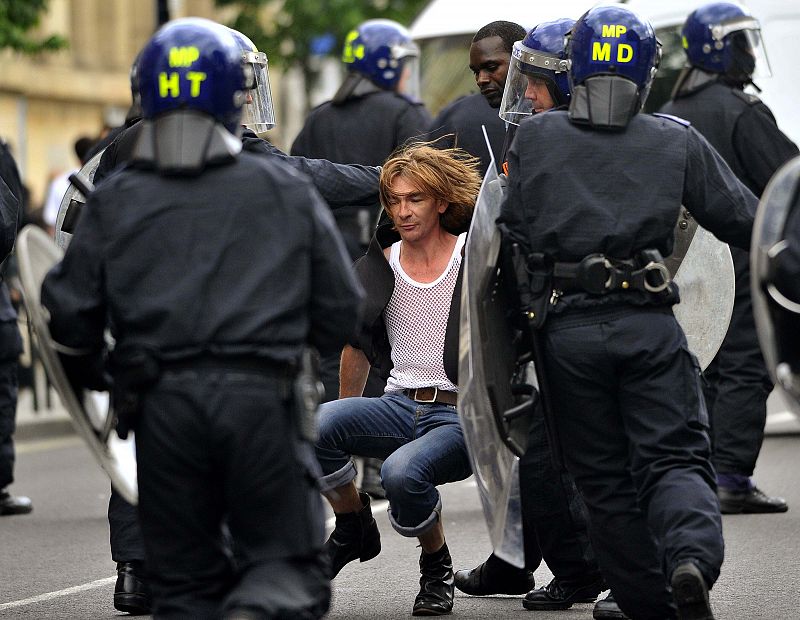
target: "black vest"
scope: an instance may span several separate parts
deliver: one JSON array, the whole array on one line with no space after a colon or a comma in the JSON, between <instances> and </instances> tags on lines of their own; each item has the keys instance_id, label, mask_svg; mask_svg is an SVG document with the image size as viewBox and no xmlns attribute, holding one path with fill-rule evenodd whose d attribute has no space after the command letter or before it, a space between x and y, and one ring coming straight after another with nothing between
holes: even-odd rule
<instances>
[{"instance_id":1,"label":"black vest","mask_svg":"<svg viewBox=\"0 0 800 620\"><path fill-rule=\"evenodd\" d=\"M759 99L740 90L719 82L712 82L684 96L666 103L659 111L685 119L693 125L720 154L738 178L758 196L763 188L758 188L750 178L737 157L733 140L734 129L738 120L750 106L761 103Z\"/></svg>"}]
</instances>

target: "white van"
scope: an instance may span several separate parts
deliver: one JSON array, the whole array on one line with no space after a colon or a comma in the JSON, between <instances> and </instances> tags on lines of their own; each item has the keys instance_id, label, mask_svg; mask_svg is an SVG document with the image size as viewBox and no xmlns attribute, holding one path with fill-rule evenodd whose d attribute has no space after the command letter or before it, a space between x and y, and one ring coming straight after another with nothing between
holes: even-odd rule
<instances>
[{"instance_id":1,"label":"white van","mask_svg":"<svg viewBox=\"0 0 800 620\"><path fill-rule=\"evenodd\" d=\"M538 23L564 17L576 18L597 3L590 0L561 0L557 2L535 2L531 0L506 0L496 4L482 0L432 0L411 26L411 34L421 47L422 93L429 110L434 113L458 96L477 91L472 74L468 68L468 51L472 36L484 25L496 20L515 21L528 30ZM800 100L800 69L793 37L800 36L800 4L783 0L746 0L742 2L761 23L763 37L773 76L758 80L757 85L763 90L759 95L774 113L780 129L800 145L800 115L797 111ZM631 0L620 2L650 20L664 46L662 63L645 108L649 111L657 110L668 98L677 75L686 60L680 44L680 30L687 15L698 6L705 4L704 0ZM601 4L615 4L610 1Z\"/></svg>"}]
</instances>

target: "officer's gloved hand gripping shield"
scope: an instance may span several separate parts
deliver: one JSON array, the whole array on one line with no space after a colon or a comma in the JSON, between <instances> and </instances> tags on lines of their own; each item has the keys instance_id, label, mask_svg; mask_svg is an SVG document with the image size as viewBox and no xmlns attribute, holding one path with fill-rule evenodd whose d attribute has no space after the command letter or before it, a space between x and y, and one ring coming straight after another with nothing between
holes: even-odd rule
<instances>
[{"instance_id":1,"label":"officer's gloved hand gripping shield","mask_svg":"<svg viewBox=\"0 0 800 620\"><path fill-rule=\"evenodd\" d=\"M800 157L792 160L777 172L768 185L759 204L754 226L750 256L753 308L759 340L765 361L774 381L788 396L787 400L795 415L800 417L800 284L798 280L800 263L800 165Z\"/></svg>"}]
</instances>

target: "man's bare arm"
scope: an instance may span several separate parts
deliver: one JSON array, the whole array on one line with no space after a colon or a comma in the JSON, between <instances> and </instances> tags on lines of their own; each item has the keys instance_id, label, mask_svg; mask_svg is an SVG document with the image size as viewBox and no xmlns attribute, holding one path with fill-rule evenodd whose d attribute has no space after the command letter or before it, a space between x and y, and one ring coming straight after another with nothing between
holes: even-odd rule
<instances>
[{"instance_id":1,"label":"man's bare arm","mask_svg":"<svg viewBox=\"0 0 800 620\"><path fill-rule=\"evenodd\" d=\"M339 398L362 396L366 383L370 367L370 364L362 350L354 348L350 345L346 345L341 354L340 367L340 381Z\"/></svg>"}]
</instances>

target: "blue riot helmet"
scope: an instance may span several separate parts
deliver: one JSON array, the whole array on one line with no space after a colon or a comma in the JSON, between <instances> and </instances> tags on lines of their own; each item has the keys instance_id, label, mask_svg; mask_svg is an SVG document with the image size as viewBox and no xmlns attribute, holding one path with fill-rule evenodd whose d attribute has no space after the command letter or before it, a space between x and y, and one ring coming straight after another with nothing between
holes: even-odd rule
<instances>
[{"instance_id":1,"label":"blue riot helmet","mask_svg":"<svg viewBox=\"0 0 800 620\"><path fill-rule=\"evenodd\" d=\"M568 78L569 63L566 54L566 35L575 23L573 19L563 18L557 20L540 24L528 32L524 39L515 43L513 47L501 105L499 114L502 119L516 125L535 112L533 101L529 95L531 86L536 80L543 81L554 107L569 104L571 93Z\"/></svg>"},{"instance_id":2,"label":"blue riot helmet","mask_svg":"<svg viewBox=\"0 0 800 620\"><path fill-rule=\"evenodd\" d=\"M572 122L587 124L597 128L623 129L631 118L640 111L646 100L661 58L661 46L650 23L629 9L619 5L593 7L577 20L568 39L567 52L570 63L569 78L573 93L569 111Z\"/></svg>"},{"instance_id":3,"label":"blue riot helmet","mask_svg":"<svg viewBox=\"0 0 800 620\"><path fill-rule=\"evenodd\" d=\"M246 98L247 82L240 46L228 28L203 18L186 18L168 22L152 36L141 52L138 67L142 111L145 122L133 157L154 162L160 172L198 173L210 161L235 155L242 151L240 138L242 106Z\"/></svg>"},{"instance_id":4,"label":"blue riot helmet","mask_svg":"<svg viewBox=\"0 0 800 620\"><path fill-rule=\"evenodd\" d=\"M373 19L364 22L346 36L342 59L348 71L348 75L334 97L332 102L341 103L351 97L356 97L378 89L397 92L414 101L419 101L419 73L418 69L419 49L412 39L407 29L398 23L387 19Z\"/></svg>"},{"instance_id":5,"label":"blue riot helmet","mask_svg":"<svg viewBox=\"0 0 800 620\"><path fill-rule=\"evenodd\" d=\"M774 382L790 397L788 401L795 414L800 418L800 279L797 274L800 269L800 157L796 157L778 170L768 184L762 196L754 222L750 255L753 313L763 356Z\"/></svg>"},{"instance_id":6,"label":"blue riot helmet","mask_svg":"<svg viewBox=\"0 0 800 620\"><path fill-rule=\"evenodd\" d=\"M691 13L686 20L682 29L682 43L690 66L712 73L722 74L737 82L746 83L750 81L752 76L767 77L772 75L760 33L760 23L744 7L728 2L717 2L702 6Z\"/></svg>"},{"instance_id":7,"label":"blue riot helmet","mask_svg":"<svg viewBox=\"0 0 800 620\"><path fill-rule=\"evenodd\" d=\"M246 74L247 82L246 98L242 115L242 124L258 134L274 128L276 123L269 79L268 58L265 53L259 52L252 40L241 32L231 29L232 33L239 45Z\"/></svg>"}]
</instances>

